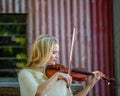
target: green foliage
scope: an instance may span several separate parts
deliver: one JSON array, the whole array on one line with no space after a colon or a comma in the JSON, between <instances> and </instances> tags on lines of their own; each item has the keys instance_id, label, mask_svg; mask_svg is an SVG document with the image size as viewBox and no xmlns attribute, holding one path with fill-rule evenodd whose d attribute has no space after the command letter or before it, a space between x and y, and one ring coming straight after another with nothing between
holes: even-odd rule
<instances>
[{"instance_id":1,"label":"green foliage","mask_svg":"<svg viewBox=\"0 0 120 96\"><path fill-rule=\"evenodd\" d=\"M3 40L1 41L0 50L3 52L0 55L0 60L1 60L0 62L2 62L6 68L6 69L12 66L15 66L17 68L23 68L27 62L27 51L26 46L27 40L25 36L26 36L26 15L22 15L18 14L20 15L14 14L15 15L9 14L10 15L6 14L8 15L3 14L1 15L0 13L0 40ZM0 65L0 67L1 66L3 65ZM3 61L2 59L3 57ZM10 62L7 62L8 61Z\"/></svg>"},{"instance_id":2,"label":"green foliage","mask_svg":"<svg viewBox=\"0 0 120 96\"><path fill-rule=\"evenodd\" d=\"M24 53L20 53L18 54L17 54L16 58L19 59L27 59L27 55Z\"/></svg>"},{"instance_id":3,"label":"green foliage","mask_svg":"<svg viewBox=\"0 0 120 96\"><path fill-rule=\"evenodd\" d=\"M15 41L21 45L21 46L25 45L26 41L27 40L23 37L17 37L16 36Z\"/></svg>"},{"instance_id":4,"label":"green foliage","mask_svg":"<svg viewBox=\"0 0 120 96\"><path fill-rule=\"evenodd\" d=\"M26 66L25 62L17 62L16 65L16 67L20 69L23 68L24 68L25 64Z\"/></svg>"},{"instance_id":5,"label":"green foliage","mask_svg":"<svg viewBox=\"0 0 120 96\"><path fill-rule=\"evenodd\" d=\"M6 51L7 55L9 52L9 54L13 53L13 48L9 46L8 47L3 49L5 53Z\"/></svg>"}]
</instances>

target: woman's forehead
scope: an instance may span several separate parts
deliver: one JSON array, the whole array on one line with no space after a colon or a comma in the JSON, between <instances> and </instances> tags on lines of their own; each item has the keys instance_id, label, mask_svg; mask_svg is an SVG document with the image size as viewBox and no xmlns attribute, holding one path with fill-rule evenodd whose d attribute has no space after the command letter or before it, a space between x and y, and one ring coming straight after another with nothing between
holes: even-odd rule
<instances>
[{"instance_id":1,"label":"woman's forehead","mask_svg":"<svg viewBox=\"0 0 120 96\"><path fill-rule=\"evenodd\" d=\"M59 45L58 44L54 44L53 46L53 50L59 50Z\"/></svg>"}]
</instances>

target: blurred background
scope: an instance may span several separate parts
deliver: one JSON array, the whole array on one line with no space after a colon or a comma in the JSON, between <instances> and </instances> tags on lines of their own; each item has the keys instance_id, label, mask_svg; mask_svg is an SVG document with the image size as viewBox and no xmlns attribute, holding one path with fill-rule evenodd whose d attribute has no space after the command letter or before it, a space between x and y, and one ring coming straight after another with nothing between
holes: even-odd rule
<instances>
[{"instance_id":1,"label":"blurred background","mask_svg":"<svg viewBox=\"0 0 120 96\"><path fill-rule=\"evenodd\" d=\"M120 5L119 7L120 1L118 0L0 0L0 96L19 96L19 83L17 79L17 74L26 64L31 52L32 46L34 42L38 35L43 34L49 34L55 36L59 39L60 45L60 57L58 63L68 66L69 64L71 42L72 40L73 27L76 26L76 30L72 62L72 67L82 67L86 70L91 72L95 70L99 70L106 74L109 77L115 77L115 83L108 86L106 81L102 80L92 89L88 96L120 96L120 58L120 28L120 11L119 13ZM89 80L84 82L80 82L84 87Z\"/></svg>"}]
</instances>

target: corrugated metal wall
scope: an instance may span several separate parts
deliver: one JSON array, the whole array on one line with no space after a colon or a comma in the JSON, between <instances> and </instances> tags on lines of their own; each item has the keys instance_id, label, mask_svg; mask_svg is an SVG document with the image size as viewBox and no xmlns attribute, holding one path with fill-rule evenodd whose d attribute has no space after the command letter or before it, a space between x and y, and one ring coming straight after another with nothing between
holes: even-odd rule
<instances>
[{"instance_id":1,"label":"corrugated metal wall","mask_svg":"<svg viewBox=\"0 0 120 96\"><path fill-rule=\"evenodd\" d=\"M2 14L6 13L9 14L13 13L18 14L16 13L20 14L18 13L24 13L22 14L26 13L27 9L27 5L26 7L27 3L26 5L26 0L0 0L0 13L4 13Z\"/></svg>"},{"instance_id":2,"label":"corrugated metal wall","mask_svg":"<svg viewBox=\"0 0 120 96\"><path fill-rule=\"evenodd\" d=\"M90 10L90 1L88 0L47 0L38 0L32 1L34 0L29 0L28 3L28 13L30 14L28 18L28 33L30 37L29 40L30 40L29 43L33 42L34 40L31 39L36 38L39 34L48 34L55 35L60 41L60 61L57 61L65 65L68 65L69 61L70 50L71 42L72 38L73 26L76 26L76 35L73 58L73 62L74 66L80 66L85 67L90 66L92 62L91 63L92 52L91 47L92 42L91 37Z\"/></svg>"},{"instance_id":3,"label":"corrugated metal wall","mask_svg":"<svg viewBox=\"0 0 120 96\"><path fill-rule=\"evenodd\" d=\"M93 61L92 65L94 70L100 70L110 77L114 76L114 72L113 57L113 32L112 11L112 0L108 1L109 0L91 0L91 13L92 33L93 38L92 39L93 44L92 48L93 56L92 61ZM105 86L105 82L101 81L95 88L95 94L99 94L96 96L114 96L114 86L109 86L109 88L106 84ZM111 89L111 93L110 91Z\"/></svg>"},{"instance_id":4,"label":"corrugated metal wall","mask_svg":"<svg viewBox=\"0 0 120 96\"><path fill-rule=\"evenodd\" d=\"M114 75L113 64L113 54L112 23L112 0L0 0L0 13L27 13L28 15L27 19L28 25L27 24L28 45L28 56L30 53L30 51L35 38L40 34L48 34L56 36L59 39L60 43L60 58L58 62L68 67L69 61L71 42L72 38L73 26L76 26L76 31L74 47L73 52L73 57L72 62L73 66L77 67L80 66L85 68L89 71L94 70L100 70L106 74L111 77ZM105 82L101 80L95 87L94 90L89 96L114 96L114 91L113 86L107 86Z\"/></svg>"}]
</instances>

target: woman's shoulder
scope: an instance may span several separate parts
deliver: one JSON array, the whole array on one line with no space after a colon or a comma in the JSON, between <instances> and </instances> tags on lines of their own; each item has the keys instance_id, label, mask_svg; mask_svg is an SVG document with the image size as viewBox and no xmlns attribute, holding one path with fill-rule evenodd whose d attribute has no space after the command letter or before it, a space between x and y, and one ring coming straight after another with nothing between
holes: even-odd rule
<instances>
[{"instance_id":1,"label":"woman's shoulder","mask_svg":"<svg viewBox=\"0 0 120 96\"><path fill-rule=\"evenodd\" d=\"M24 73L29 72L30 72L31 69L25 68L23 70L22 68L19 72L19 74L22 73L26 72Z\"/></svg>"},{"instance_id":2,"label":"woman's shoulder","mask_svg":"<svg viewBox=\"0 0 120 96\"><path fill-rule=\"evenodd\" d=\"M19 74L23 74L28 73L26 74L31 73L33 74L38 72L41 73L43 72L39 71L29 68L23 68L25 69L21 69L19 72Z\"/></svg>"},{"instance_id":3,"label":"woman's shoulder","mask_svg":"<svg viewBox=\"0 0 120 96\"><path fill-rule=\"evenodd\" d=\"M29 76L32 76L42 78L43 77L43 73L40 71L28 68L26 68L21 70L20 70L18 74L18 76L27 76L25 75Z\"/></svg>"},{"instance_id":4,"label":"woman's shoulder","mask_svg":"<svg viewBox=\"0 0 120 96\"><path fill-rule=\"evenodd\" d=\"M27 75L31 74L32 69L30 72L30 69L25 68L27 69L22 69L18 72L18 76L25 75Z\"/></svg>"}]
</instances>

